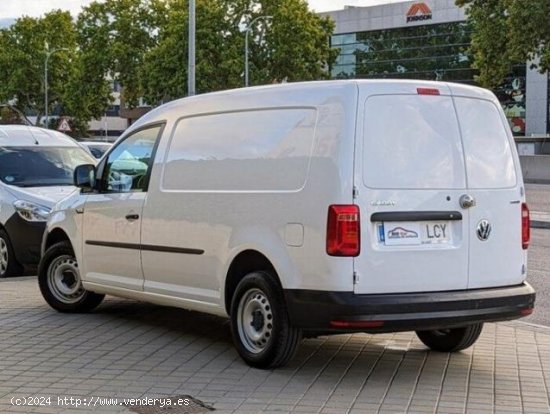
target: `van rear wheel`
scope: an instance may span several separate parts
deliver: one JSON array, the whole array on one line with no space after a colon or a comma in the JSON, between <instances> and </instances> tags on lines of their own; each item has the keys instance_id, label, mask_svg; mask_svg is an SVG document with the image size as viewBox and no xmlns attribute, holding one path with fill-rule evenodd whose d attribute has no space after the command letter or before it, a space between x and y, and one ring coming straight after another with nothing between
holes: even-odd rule
<instances>
[{"instance_id":1,"label":"van rear wheel","mask_svg":"<svg viewBox=\"0 0 550 414\"><path fill-rule=\"evenodd\" d=\"M231 330L236 349L245 362L251 366L264 369L278 367L286 364L293 356L301 340L301 331L291 325L284 300L283 294L272 273L265 271L249 273L239 283L232 298L231 311Z\"/></svg>"},{"instance_id":2,"label":"van rear wheel","mask_svg":"<svg viewBox=\"0 0 550 414\"><path fill-rule=\"evenodd\" d=\"M432 350L442 352L457 352L468 348L476 342L482 331L483 325L482 323L459 328L434 330L426 331L417 331L416 334L421 341Z\"/></svg>"}]
</instances>

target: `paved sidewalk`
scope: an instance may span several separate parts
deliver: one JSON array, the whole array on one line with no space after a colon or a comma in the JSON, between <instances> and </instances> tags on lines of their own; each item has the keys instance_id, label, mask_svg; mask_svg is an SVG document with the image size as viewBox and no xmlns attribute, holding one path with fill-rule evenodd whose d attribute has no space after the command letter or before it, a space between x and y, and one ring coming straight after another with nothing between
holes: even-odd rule
<instances>
[{"instance_id":1,"label":"paved sidewalk","mask_svg":"<svg viewBox=\"0 0 550 414\"><path fill-rule=\"evenodd\" d=\"M260 412L337 413L550 413L549 397L550 373L550 330L515 322L486 325L481 338L472 349L452 355L427 351L412 333L376 335L343 335L305 340L296 357L288 367L272 371L252 370L239 359L232 345L227 322L223 319L186 311L117 299L108 299L95 313L84 315L68 315L55 312L46 305L39 294L35 277L0 282L0 412L77 412L94 410L88 407L57 406L57 397L91 398L102 397L113 398L191 396L213 407L217 412L254 413ZM50 407L11 406L11 397L55 396ZM125 406L94 408L103 412L130 412ZM157 411L173 413L186 412L174 410Z\"/></svg>"}]
</instances>

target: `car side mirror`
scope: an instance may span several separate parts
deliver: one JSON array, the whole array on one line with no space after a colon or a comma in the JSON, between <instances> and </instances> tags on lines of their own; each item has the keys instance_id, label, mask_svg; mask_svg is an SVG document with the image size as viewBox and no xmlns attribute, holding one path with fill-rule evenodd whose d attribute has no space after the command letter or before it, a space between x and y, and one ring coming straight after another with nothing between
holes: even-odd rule
<instances>
[{"instance_id":1,"label":"car side mirror","mask_svg":"<svg viewBox=\"0 0 550 414\"><path fill-rule=\"evenodd\" d=\"M85 192L89 192L93 190L95 186L96 182L96 167L91 164L85 164L77 166L74 172L74 185L81 189Z\"/></svg>"}]
</instances>

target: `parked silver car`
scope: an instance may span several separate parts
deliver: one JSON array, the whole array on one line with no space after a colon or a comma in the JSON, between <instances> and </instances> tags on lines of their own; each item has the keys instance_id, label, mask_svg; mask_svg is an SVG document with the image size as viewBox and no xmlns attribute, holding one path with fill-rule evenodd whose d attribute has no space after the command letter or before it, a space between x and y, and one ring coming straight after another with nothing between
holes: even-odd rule
<instances>
[{"instance_id":1,"label":"parked silver car","mask_svg":"<svg viewBox=\"0 0 550 414\"><path fill-rule=\"evenodd\" d=\"M21 125L0 125L0 277L21 275L23 265L37 264L40 258L40 246L46 222L52 206L58 201L74 191L73 180L74 169L79 165L95 163L94 159L78 144L71 138L59 132L40 128Z\"/></svg>"}]
</instances>

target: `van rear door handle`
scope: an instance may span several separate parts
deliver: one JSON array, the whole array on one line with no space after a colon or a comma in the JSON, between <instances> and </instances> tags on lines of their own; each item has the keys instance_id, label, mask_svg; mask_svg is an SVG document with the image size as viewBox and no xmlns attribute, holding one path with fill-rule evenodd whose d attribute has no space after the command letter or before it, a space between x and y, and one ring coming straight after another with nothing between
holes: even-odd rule
<instances>
[{"instance_id":1,"label":"van rear door handle","mask_svg":"<svg viewBox=\"0 0 550 414\"><path fill-rule=\"evenodd\" d=\"M468 194L465 194L461 196L459 200L460 206L465 209L468 208L474 207L476 205L476 201L474 197Z\"/></svg>"},{"instance_id":2,"label":"van rear door handle","mask_svg":"<svg viewBox=\"0 0 550 414\"><path fill-rule=\"evenodd\" d=\"M134 221L139 219L139 215L137 214L127 214L125 218L129 221Z\"/></svg>"}]
</instances>

